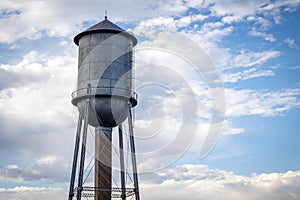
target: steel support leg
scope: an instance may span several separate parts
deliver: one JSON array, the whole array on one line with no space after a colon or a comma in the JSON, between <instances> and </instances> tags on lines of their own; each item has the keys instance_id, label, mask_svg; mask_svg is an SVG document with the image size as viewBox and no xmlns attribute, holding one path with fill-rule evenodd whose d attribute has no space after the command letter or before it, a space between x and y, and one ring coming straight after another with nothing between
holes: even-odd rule
<instances>
[{"instance_id":1,"label":"steel support leg","mask_svg":"<svg viewBox=\"0 0 300 200\"><path fill-rule=\"evenodd\" d=\"M130 102L128 108L128 112L129 110L128 119L129 131L130 137L130 141L131 155L132 161L133 175L135 191L135 198L136 200L140 200L139 192L138 179L137 171L136 158L135 151L134 136L133 132L132 115L131 110L132 106Z\"/></svg>"},{"instance_id":2,"label":"steel support leg","mask_svg":"<svg viewBox=\"0 0 300 200\"><path fill-rule=\"evenodd\" d=\"M122 200L125 200L126 198L126 188L125 179L124 158L123 141L123 135L122 124L120 124L118 130L119 128L119 146L120 162L121 184L121 192L122 190L121 196Z\"/></svg>"},{"instance_id":3,"label":"steel support leg","mask_svg":"<svg viewBox=\"0 0 300 200\"><path fill-rule=\"evenodd\" d=\"M74 187L76 172L77 163L79 148L80 142L80 138L82 122L82 117L83 116L79 115L78 123L77 127L75 143L73 158L72 170L71 175L70 185L69 192L69 196L68 200L72 200L74 195Z\"/></svg>"},{"instance_id":4,"label":"steel support leg","mask_svg":"<svg viewBox=\"0 0 300 200\"><path fill-rule=\"evenodd\" d=\"M88 123L89 109L90 99L86 100L86 104L84 116L84 121L83 136L82 140L81 155L80 164L78 180L77 195L77 200L81 200L82 192L83 179L84 165L85 160L86 142L87 135Z\"/></svg>"}]
</instances>

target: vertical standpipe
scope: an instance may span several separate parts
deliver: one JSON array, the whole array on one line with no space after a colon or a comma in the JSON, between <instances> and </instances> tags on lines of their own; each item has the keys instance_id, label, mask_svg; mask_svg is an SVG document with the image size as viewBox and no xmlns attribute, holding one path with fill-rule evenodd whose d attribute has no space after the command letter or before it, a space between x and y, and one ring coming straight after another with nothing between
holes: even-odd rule
<instances>
[{"instance_id":1,"label":"vertical standpipe","mask_svg":"<svg viewBox=\"0 0 300 200\"><path fill-rule=\"evenodd\" d=\"M112 171L111 167L112 163L112 128L108 127L100 127L100 126L95 129L95 175L94 180L96 188L97 188L95 194L95 200L107 200L111 198L111 190L112 180L111 182L112 175Z\"/></svg>"}]
</instances>

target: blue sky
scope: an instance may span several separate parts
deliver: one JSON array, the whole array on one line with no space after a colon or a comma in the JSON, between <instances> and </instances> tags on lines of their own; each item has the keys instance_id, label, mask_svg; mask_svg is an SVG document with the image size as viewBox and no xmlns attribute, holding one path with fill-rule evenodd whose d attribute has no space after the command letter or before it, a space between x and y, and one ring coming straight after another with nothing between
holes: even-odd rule
<instances>
[{"instance_id":1,"label":"blue sky","mask_svg":"<svg viewBox=\"0 0 300 200\"><path fill-rule=\"evenodd\" d=\"M196 194L192 199L217 199L221 194L226 199L299 199L300 169L299 101L300 95L300 15L299 0L251 1L230 0L225 2L217 0L139 1L120 2L116 1L44 1L40 0L22 1L3 0L0 4L0 60L0 199L66 199L71 165L71 159L77 120L77 110L71 104L71 94L76 88L77 66L77 47L72 40L75 35L105 18L103 10L108 9L108 19L134 34L139 40L136 52L136 85L141 100L135 111L138 157L138 167L140 171L141 193L143 199L191 199L190 194ZM189 65L191 60L218 72L222 83L212 88L203 67ZM210 126L218 126L212 123L214 110L225 112L222 131L208 132ZM214 133L220 136L207 156L201 158L200 153L205 145L205 138L210 138ZM182 142L170 143L180 136L179 128L188 134L186 138L182 138ZM184 54L187 49L194 53ZM221 98L224 91L225 99Z\"/></svg>"}]
</instances>

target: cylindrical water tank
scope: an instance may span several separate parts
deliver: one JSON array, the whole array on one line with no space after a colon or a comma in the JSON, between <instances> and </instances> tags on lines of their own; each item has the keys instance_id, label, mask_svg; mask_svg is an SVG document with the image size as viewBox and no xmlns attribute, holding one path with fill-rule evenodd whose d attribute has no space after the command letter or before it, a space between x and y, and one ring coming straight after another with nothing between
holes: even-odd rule
<instances>
[{"instance_id":1,"label":"cylindrical water tank","mask_svg":"<svg viewBox=\"0 0 300 200\"><path fill-rule=\"evenodd\" d=\"M90 98L89 124L95 127L99 126L108 127L114 127L121 123L126 119L129 99L133 95L132 86L133 48L137 43L137 39L131 34L122 29L105 18L103 21L75 36L74 41L79 47L78 72L78 78L77 89L72 95L72 103L78 107L80 114L84 115L85 101Z\"/></svg>"}]
</instances>

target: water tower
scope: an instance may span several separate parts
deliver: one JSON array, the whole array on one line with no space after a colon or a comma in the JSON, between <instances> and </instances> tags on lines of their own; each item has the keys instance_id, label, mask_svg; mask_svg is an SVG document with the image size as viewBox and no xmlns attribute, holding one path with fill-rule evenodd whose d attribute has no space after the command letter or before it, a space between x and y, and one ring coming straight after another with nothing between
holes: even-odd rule
<instances>
[{"instance_id":1,"label":"water tower","mask_svg":"<svg viewBox=\"0 0 300 200\"><path fill-rule=\"evenodd\" d=\"M130 33L124 30L110 21L106 18L99 23L76 35L74 39L75 44L79 46L78 75L77 89L72 95L72 104L78 108L79 114L75 143L69 193L69 200L75 199L79 200L83 197L92 198L96 200L108 200L114 198L124 199L135 196L136 200L140 199L139 194L137 170L136 163L132 116L131 111L133 107L137 105L137 97L133 90L132 84L133 74L133 48L137 43L137 39ZM84 176L88 126L95 127L94 178L94 186L85 186L83 178ZM124 166L123 136L125 132L122 125L127 118L128 125L130 153L132 168L133 187L126 189L126 184ZM112 187L112 146L113 128L118 126L120 173L120 183L121 187Z\"/></svg>"}]
</instances>

